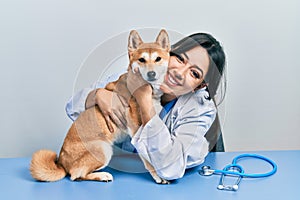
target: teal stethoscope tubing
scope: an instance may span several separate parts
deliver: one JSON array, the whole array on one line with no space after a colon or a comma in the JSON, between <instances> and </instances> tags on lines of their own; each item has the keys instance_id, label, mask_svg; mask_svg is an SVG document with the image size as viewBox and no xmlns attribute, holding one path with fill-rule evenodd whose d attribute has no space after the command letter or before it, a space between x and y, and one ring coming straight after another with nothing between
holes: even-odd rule
<instances>
[{"instance_id":1,"label":"teal stethoscope tubing","mask_svg":"<svg viewBox=\"0 0 300 200\"><path fill-rule=\"evenodd\" d=\"M231 165L226 166L223 170L217 170L219 169L214 170L215 175L216 174L220 174L236 176L240 176L246 178L258 178L267 177L273 175L277 170L277 166L275 162L263 156L255 154L242 154L237 156L233 159L233 160ZM244 173L244 170L240 171L242 172L235 171L231 171L225 170L229 167L234 166L240 167L238 168L243 169L240 165L237 164L238 160L239 160L246 157L250 158L254 158L263 160L269 163L273 168L270 172L265 173L261 173L251 174Z\"/></svg>"}]
</instances>

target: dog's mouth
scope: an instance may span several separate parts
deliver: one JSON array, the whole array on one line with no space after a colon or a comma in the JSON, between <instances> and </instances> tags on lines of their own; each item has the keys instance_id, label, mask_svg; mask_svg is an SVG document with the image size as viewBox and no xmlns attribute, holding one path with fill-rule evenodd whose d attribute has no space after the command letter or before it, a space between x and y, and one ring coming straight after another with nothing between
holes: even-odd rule
<instances>
[{"instance_id":1,"label":"dog's mouth","mask_svg":"<svg viewBox=\"0 0 300 200\"><path fill-rule=\"evenodd\" d=\"M152 87L154 90L159 90L160 86L163 82L162 76L161 78L160 76L155 78L149 78L149 76L146 80Z\"/></svg>"},{"instance_id":2,"label":"dog's mouth","mask_svg":"<svg viewBox=\"0 0 300 200\"><path fill-rule=\"evenodd\" d=\"M147 81L150 83L154 82L158 80L157 78L147 78Z\"/></svg>"}]
</instances>

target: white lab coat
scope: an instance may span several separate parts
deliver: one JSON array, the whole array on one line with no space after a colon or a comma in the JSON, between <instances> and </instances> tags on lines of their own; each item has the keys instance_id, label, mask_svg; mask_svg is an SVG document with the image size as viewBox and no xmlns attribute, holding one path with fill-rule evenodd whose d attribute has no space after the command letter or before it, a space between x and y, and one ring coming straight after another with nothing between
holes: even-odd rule
<instances>
[{"instance_id":1,"label":"white lab coat","mask_svg":"<svg viewBox=\"0 0 300 200\"><path fill-rule=\"evenodd\" d=\"M203 162L208 152L208 142L204 136L215 119L216 109L212 100L208 100L205 98L208 94L203 88L194 93L190 93L179 97L175 105L165 117L162 121L156 114L143 128L141 126L131 141L139 153L151 163L156 170L159 176L168 180L181 178L184 174L186 168L197 166Z\"/></svg>"}]
</instances>

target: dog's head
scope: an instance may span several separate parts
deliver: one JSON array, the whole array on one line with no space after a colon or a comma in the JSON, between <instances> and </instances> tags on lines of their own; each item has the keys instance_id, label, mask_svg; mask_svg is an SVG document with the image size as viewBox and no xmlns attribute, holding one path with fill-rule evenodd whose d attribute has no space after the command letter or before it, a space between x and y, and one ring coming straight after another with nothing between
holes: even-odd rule
<instances>
[{"instance_id":1,"label":"dog's head","mask_svg":"<svg viewBox=\"0 0 300 200\"><path fill-rule=\"evenodd\" d=\"M163 81L168 68L170 45L168 35L166 31L163 28L158 35L155 42L149 43L144 43L138 33L134 30L131 31L129 36L128 43L128 47L129 59L130 63L129 66L129 70L132 70L134 72L138 69L144 79L152 85L154 89L158 90L160 85Z\"/></svg>"}]
</instances>

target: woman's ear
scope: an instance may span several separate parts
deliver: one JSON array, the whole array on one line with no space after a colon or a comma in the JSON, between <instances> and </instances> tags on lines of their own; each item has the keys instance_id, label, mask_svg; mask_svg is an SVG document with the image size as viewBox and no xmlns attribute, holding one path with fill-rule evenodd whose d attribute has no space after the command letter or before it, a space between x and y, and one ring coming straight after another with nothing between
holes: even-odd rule
<instances>
[{"instance_id":1,"label":"woman's ear","mask_svg":"<svg viewBox=\"0 0 300 200\"><path fill-rule=\"evenodd\" d=\"M203 82L193 90L196 91L205 87L209 87L207 86L210 85L203 80Z\"/></svg>"}]
</instances>

